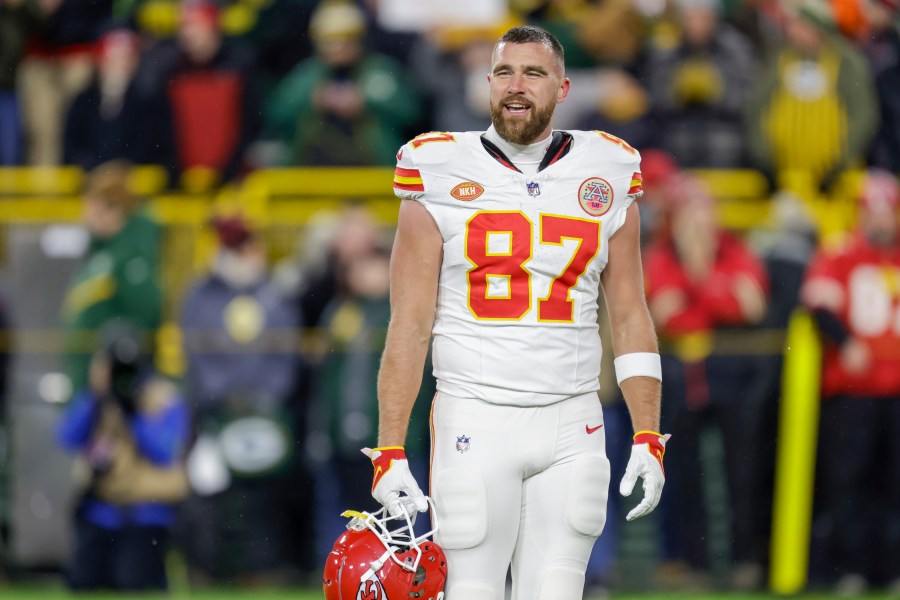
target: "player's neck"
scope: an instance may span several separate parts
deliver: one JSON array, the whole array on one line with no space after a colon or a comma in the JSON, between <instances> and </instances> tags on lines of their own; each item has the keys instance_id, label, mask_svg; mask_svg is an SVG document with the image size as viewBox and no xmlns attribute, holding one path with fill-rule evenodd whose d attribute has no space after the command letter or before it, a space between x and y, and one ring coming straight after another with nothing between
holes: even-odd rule
<instances>
[{"instance_id":1,"label":"player's neck","mask_svg":"<svg viewBox=\"0 0 900 600\"><path fill-rule=\"evenodd\" d=\"M538 168L544 158L548 147L552 140L552 131L548 131L547 135L542 139L530 144L514 144L501 137L492 124L486 132L487 139L498 147L515 166L526 175L533 175L538 172Z\"/></svg>"}]
</instances>

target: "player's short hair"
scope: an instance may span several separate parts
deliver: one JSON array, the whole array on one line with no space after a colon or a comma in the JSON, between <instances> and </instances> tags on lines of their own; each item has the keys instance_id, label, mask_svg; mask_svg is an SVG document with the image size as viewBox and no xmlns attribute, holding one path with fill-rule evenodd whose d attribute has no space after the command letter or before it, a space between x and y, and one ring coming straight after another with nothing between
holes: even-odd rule
<instances>
[{"instance_id":1,"label":"player's short hair","mask_svg":"<svg viewBox=\"0 0 900 600\"><path fill-rule=\"evenodd\" d=\"M495 45L494 50L495 54L501 44L510 43L514 44L537 43L546 46L554 55L557 59L564 73L565 70L565 60L564 49L561 43L554 35L539 27L530 25L524 25L511 28L502 35Z\"/></svg>"}]
</instances>

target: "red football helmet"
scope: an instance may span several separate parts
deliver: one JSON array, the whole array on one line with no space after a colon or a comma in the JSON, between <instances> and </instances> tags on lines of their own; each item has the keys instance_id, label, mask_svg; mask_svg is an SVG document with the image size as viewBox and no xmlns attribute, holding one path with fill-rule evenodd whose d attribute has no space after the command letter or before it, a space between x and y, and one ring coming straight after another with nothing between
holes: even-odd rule
<instances>
[{"instance_id":1,"label":"red football helmet","mask_svg":"<svg viewBox=\"0 0 900 600\"><path fill-rule=\"evenodd\" d=\"M429 539L437 529L436 525L426 534L416 537L413 531L415 519L408 516L398 518L390 517L384 508L372 514L347 510L342 516L351 517L346 530L336 541L325 565L323 583L325 600L442 600L447 568L444 553L438 545ZM387 526L391 520L406 521L393 531ZM433 520L435 512L432 507L431 513Z\"/></svg>"}]
</instances>

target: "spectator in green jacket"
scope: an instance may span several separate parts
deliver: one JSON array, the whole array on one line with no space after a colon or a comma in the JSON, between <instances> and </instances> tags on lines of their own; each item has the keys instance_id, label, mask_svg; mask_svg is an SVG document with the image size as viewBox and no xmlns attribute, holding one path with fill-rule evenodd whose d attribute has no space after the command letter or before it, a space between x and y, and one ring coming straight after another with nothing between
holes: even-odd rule
<instances>
[{"instance_id":1,"label":"spectator in green jacket","mask_svg":"<svg viewBox=\"0 0 900 600\"><path fill-rule=\"evenodd\" d=\"M407 81L401 65L389 57L367 51L364 46L365 22L361 10L354 4L345 0L325 0L311 17L310 32L315 48L315 56L299 64L273 92L265 112L266 137L279 141L288 149L286 163L309 165L393 165L395 152L408 136L408 128L414 127L421 111L416 92Z\"/></svg>"},{"instance_id":2,"label":"spectator in green jacket","mask_svg":"<svg viewBox=\"0 0 900 600\"><path fill-rule=\"evenodd\" d=\"M146 334L147 339L151 339L161 320L162 297L157 278L160 238L159 226L141 210L140 202L128 188L129 164L112 160L97 167L88 174L84 191L84 221L92 239L81 267L77 270L64 300L63 317L66 330L65 349L65 368L75 391L88 385L89 364L96 349L96 334L106 323L116 318L124 319Z\"/></svg>"}]
</instances>

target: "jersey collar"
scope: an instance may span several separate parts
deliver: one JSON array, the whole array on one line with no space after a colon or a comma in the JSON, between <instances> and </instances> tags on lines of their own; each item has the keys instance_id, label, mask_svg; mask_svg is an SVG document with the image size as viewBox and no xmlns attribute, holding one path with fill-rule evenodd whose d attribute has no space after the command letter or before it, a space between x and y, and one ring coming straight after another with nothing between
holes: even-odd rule
<instances>
[{"instance_id":1,"label":"jersey collar","mask_svg":"<svg viewBox=\"0 0 900 600\"><path fill-rule=\"evenodd\" d=\"M538 167L538 173L561 159L570 151L573 145L573 137L570 133L563 131L554 131L552 135L552 139L543 159ZM521 172L503 152L498 146L489 140L483 133L480 137L482 145L489 154L502 165L514 171Z\"/></svg>"}]
</instances>

